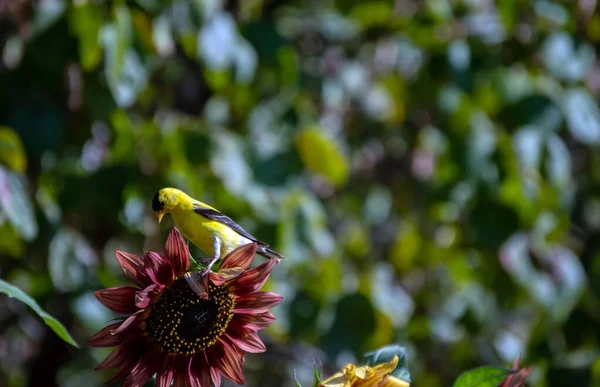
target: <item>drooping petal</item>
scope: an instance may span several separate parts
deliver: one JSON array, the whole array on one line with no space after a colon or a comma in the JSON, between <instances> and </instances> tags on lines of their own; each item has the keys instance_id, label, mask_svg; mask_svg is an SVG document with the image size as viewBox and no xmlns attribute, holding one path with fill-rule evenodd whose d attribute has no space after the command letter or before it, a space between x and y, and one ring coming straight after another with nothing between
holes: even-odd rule
<instances>
[{"instance_id":1,"label":"drooping petal","mask_svg":"<svg viewBox=\"0 0 600 387\"><path fill-rule=\"evenodd\" d=\"M274 259L270 259L259 266L247 271L238 277L229 282L228 285L232 292L237 293L250 293L258 291L264 284L267 280L276 262Z\"/></svg>"},{"instance_id":2,"label":"drooping petal","mask_svg":"<svg viewBox=\"0 0 600 387\"><path fill-rule=\"evenodd\" d=\"M145 253L144 258L144 267L147 274L154 283L160 287L168 285L175 279L175 274L173 270L173 267L168 259L155 252L150 251Z\"/></svg>"},{"instance_id":3,"label":"drooping petal","mask_svg":"<svg viewBox=\"0 0 600 387\"><path fill-rule=\"evenodd\" d=\"M250 267L256 254L257 247L257 243L251 243L240 247L236 249L230 253L224 258L220 268L221 270L224 269L236 267L240 267L244 270Z\"/></svg>"},{"instance_id":4,"label":"drooping petal","mask_svg":"<svg viewBox=\"0 0 600 387\"><path fill-rule=\"evenodd\" d=\"M177 228L173 227L167 239L165 246L165 255L170 259L176 275L178 277L182 276L189 268L189 250L184 238Z\"/></svg>"},{"instance_id":5,"label":"drooping petal","mask_svg":"<svg viewBox=\"0 0 600 387\"><path fill-rule=\"evenodd\" d=\"M247 329L228 329L227 333L225 333L223 338L227 340L230 344L237 347L246 352L253 353L261 353L266 351L266 347L256 332L255 330Z\"/></svg>"},{"instance_id":6,"label":"drooping petal","mask_svg":"<svg viewBox=\"0 0 600 387\"><path fill-rule=\"evenodd\" d=\"M112 332L113 335L119 334L123 332L129 332L130 330L138 328L143 319L145 310L139 310L130 316L124 321L122 322L120 326L113 331Z\"/></svg>"},{"instance_id":7,"label":"drooping petal","mask_svg":"<svg viewBox=\"0 0 600 387\"><path fill-rule=\"evenodd\" d=\"M265 328L271 325L276 320L273 314L269 312L259 313L261 314L243 313L235 314L230 322L230 326L235 327L243 328L247 328L255 330L260 330Z\"/></svg>"},{"instance_id":8,"label":"drooping petal","mask_svg":"<svg viewBox=\"0 0 600 387\"><path fill-rule=\"evenodd\" d=\"M195 356L193 356L190 362L188 371L190 384L194 387L210 387L211 383L210 367L206 361L204 353L200 353Z\"/></svg>"},{"instance_id":9,"label":"drooping petal","mask_svg":"<svg viewBox=\"0 0 600 387\"><path fill-rule=\"evenodd\" d=\"M118 367L122 363L129 360L136 361L140 360L142 356L147 349L147 341L139 337L135 337L128 340L116 348L110 355L93 370L99 371Z\"/></svg>"},{"instance_id":10,"label":"drooping petal","mask_svg":"<svg viewBox=\"0 0 600 387\"><path fill-rule=\"evenodd\" d=\"M142 309L147 307L156 296L160 293L160 289L157 285L153 283L147 287L142 290L137 291L135 298L135 304L138 308Z\"/></svg>"},{"instance_id":11,"label":"drooping petal","mask_svg":"<svg viewBox=\"0 0 600 387\"><path fill-rule=\"evenodd\" d=\"M91 337L88 341L88 345L94 347L110 347L119 345L130 337L127 331L121 331L117 334L114 334L114 331L121 326L123 322L118 322L109 325L105 327Z\"/></svg>"},{"instance_id":12,"label":"drooping petal","mask_svg":"<svg viewBox=\"0 0 600 387\"><path fill-rule=\"evenodd\" d=\"M124 251L116 250L115 255L124 274L140 287L146 287L150 280L147 275L144 269L144 265L142 257Z\"/></svg>"},{"instance_id":13,"label":"drooping petal","mask_svg":"<svg viewBox=\"0 0 600 387\"><path fill-rule=\"evenodd\" d=\"M176 356L169 353L165 358L161 368L157 373L156 380L156 385L159 387L170 387L172 381L174 377L175 369L175 360Z\"/></svg>"},{"instance_id":14,"label":"drooping petal","mask_svg":"<svg viewBox=\"0 0 600 387\"><path fill-rule=\"evenodd\" d=\"M138 309L135 305L135 296L138 289L130 286L119 286L121 287L116 287L94 291L94 295L103 305L117 313L124 314L128 314L135 313Z\"/></svg>"},{"instance_id":15,"label":"drooping petal","mask_svg":"<svg viewBox=\"0 0 600 387\"><path fill-rule=\"evenodd\" d=\"M204 299L208 299L209 295L208 293L209 289L208 280L208 275L202 275L202 273L198 271L193 272L189 272L185 273L184 277L189 287L200 297Z\"/></svg>"},{"instance_id":16,"label":"drooping petal","mask_svg":"<svg viewBox=\"0 0 600 387\"><path fill-rule=\"evenodd\" d=\"M246 294L236 297L233 313L261 313L267 311L274 306L278 305L282 301L283 297L275 293L269 292L256 292L254 293Z\"/></svg>"},{"instance_id":17,"label":"drooping petal","mask_svg":"<svg viewBox=\"0 0 600 387\"><path fill-rule=\"evenodd\" d=\"M239 384L244 384L245 379L244 378L242 365L243 361L243 355L239 353L236 349L225 341L219 339L217 343L206 350L207 357L223 376Z\"/></svg>"},{"instance_id":18,"label":"drooping petal","mask_svg":"<svg viewBox=\"0 0 600 387\"><path fill-rule=\"evenodd\" d=\"M144 354L135 367L132 369L130 374L126 378L124 382L124 387L140 387L158 371L159 371L163 363L164 354L153 348Z\"/></svg>"}]
</instances>

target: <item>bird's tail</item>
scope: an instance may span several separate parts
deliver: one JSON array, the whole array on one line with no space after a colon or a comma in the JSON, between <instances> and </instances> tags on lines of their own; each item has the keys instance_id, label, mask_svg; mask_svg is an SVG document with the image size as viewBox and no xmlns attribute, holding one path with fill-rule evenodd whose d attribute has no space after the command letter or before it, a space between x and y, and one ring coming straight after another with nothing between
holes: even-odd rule
<instances>
[{"instance_id":1,"label":"bird's tail","mask_svg":"<svg viewBox=\"0 0 600 387\"><path fill-rule=\"evenodd\" d=\"M271 249L263 246L259 246L258 249L257 253L267 258L272 259L277 259L277 262L284 259L284 257Z\"/></svg>"}]
</instances>

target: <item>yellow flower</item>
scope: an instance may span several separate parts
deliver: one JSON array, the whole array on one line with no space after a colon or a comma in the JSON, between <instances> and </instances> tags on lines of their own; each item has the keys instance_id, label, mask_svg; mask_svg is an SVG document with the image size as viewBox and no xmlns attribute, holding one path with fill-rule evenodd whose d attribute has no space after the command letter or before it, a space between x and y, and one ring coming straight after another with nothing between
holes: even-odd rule
<instances>
[{"instance_id":1,"label":"yellow flower","mask_svg":"<svg viewBox=\"0 0 600 387\"><path fill-rule=\"evenodd\" d=\"M391 362L379 364L373 367L365 366L358 367L352 364L345 365L340 372L321 382L321 387L408 387L411 385L406 382L388 374L395 369L398 363L398 357L395 355Z\"/></svg>"}]
</instances>

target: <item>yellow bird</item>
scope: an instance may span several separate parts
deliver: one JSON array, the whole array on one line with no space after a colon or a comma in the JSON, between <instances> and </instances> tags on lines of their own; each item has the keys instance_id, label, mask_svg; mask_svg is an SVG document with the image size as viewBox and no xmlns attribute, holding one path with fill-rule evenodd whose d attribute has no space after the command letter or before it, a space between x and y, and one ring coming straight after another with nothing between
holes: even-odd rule
<instances>
[{"instance_id":1,"label":"yellow bird","mask_svg":"<svg viewBox=\"0 0 600 387\"><path fill-rule=\"evenodd\" d=\"M267 244L258 240L231 219L214 208L189 196L180 190L173 188L163 188L156 193L152 202L152 207L160 223L165 213L170 213L176 226L183 235L187 239L213 258L206 270L208 270L219 259L237 248L250 243L257 242L257 253L267 258L279 260L285 258L269 248Z\"/></svg>"}]
</instances>

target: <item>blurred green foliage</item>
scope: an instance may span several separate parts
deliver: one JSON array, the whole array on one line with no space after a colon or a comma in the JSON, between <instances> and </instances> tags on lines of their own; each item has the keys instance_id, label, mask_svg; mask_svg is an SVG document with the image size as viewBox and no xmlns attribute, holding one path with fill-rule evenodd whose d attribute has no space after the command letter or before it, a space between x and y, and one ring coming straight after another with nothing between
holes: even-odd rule
<instances>
[{"instance_id":1,"label":"blurred green foliage","mask_svg":"<svg viewBox=\"0 0 600 387\"><path fill-rule=\"evenodd\" d=\"M405 345L412 381L419 386L450 386L462 371L482 365L507 366L521 353L524 364L533 366L528 379L533 386L600 385L600 112L599 15L595 1L505 0L356 0L308 2L267 0L211 1L0 0L0 277L22 289L67 327L79 344L113 317L93 298L92 290L126 283L112 254L115 248L140 253L145 249L161 250L170 224L158 226L149 206L153 193L162 186L175 186L223 211L260 239L268 242L289 259L277 266L267 286L286 298L275 310L279 321L264 334L269 352L246 358L247 385L274 386L311 383L315 357L323 362L325 376L376 348L392 343ZM109 375L91 370L109 351L72 348L55 336L32 311L15 300L0 296L0 386L65 386L100 385Z\"/></svg>"}]
</instances>

